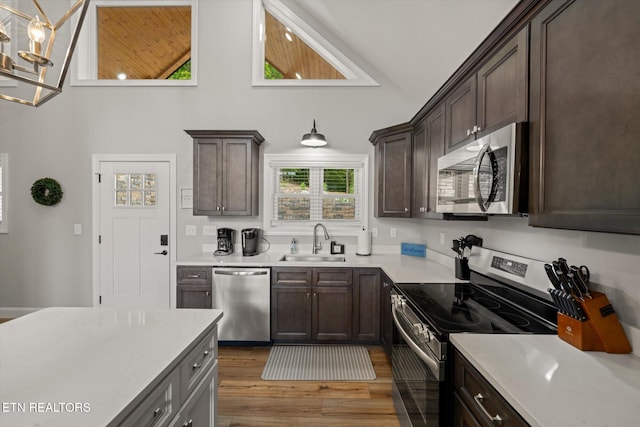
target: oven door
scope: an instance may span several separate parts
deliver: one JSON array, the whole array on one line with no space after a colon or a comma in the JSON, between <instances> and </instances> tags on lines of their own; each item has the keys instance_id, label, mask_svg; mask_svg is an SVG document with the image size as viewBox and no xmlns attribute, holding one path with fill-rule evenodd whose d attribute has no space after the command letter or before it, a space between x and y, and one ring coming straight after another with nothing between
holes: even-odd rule
<instances>
[{"instance_id":1,"label":"oven door","mask_svg":"<svg viewBox=\"0 0 640 427\"><path fill-rule=\"evenodd\" d=\"M513 165L515 153L516 137L519 133L514 123L472 142L456 150L446 154L438 159L437 198L436 211L445 213L494 214L508 214L517 213L517 206L514 213L513 195L514 181Z\"/></svg>"},{"instance_id":2,"label":"oven door","mask_svg":"<svg viewBox=\"0 0 640 427\"><path fill-rule=\"evenodd\" d=\"M444 381L444 361L437 360L413 332L414 321L408 318L402 308L393 307L394 335L391 357L392 361L393 393L394 404L401 426L424 427L435 427L447 425L446 418L448 411L442 407L446 405Z\"/></svg>"}]
</instances>

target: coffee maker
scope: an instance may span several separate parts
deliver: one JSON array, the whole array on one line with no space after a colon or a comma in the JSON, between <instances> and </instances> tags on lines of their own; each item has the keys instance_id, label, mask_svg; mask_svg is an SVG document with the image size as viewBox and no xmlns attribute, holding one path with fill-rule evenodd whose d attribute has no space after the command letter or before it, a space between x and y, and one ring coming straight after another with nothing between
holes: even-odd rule
<instances>
[{"instance_id":1,"label":"coffee maker","mask_svg":"<svg viewBox=\"0 0 640 427\"><path fill-rule=\"evenodd\" d=\"M261 230L257 228L250 228L241 230L243 256L253 256L258 255L259 251L260 232Z\"/></svg>"},{"instance_id":2,"label":"coffee maker","mask_svg":"<svg viewBox=\"0 0 640 427\"><path fill-rule=\"evenodd\" d=\"M214 255L229 255L233 253L234 238L235 230L228 228L217 228L217 249L214 253Z\"/></svg>"}]
</instances>

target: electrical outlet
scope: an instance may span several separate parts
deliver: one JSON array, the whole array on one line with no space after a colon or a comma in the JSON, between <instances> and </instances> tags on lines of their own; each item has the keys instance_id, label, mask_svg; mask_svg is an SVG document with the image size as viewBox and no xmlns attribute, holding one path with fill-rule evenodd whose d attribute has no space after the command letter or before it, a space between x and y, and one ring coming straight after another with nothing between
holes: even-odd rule
<instances>
[{"instance_id":1,"label":"electrical outlet","mask_svg":"<svg viewBox=\"0 0 640 427\"><path fill-rule=\"evenodd\" d=\"M204 227L203 225L202 234L205 236L212 236L216 235L216 226L206 225Z\"/></svg>"},{"instance_id":2,"label":"electrical outlet","mask_svg":"<svg viewBox=\"0 0 640 427\"><path fill-rule=\"evenodd\" d=\"M397 229L392 227L391 229L390 227L390 237L394 237L393 238L397 237Z\"/></svg>"},{"instance_id":3,"label":"electrical outlet","mask_svg":"<svg viewBox=\"0 0 640 427\"><path fill-rule=\"evenodd\" d=\"M82 225L80 224L74 224L74 235L81 235L82 233Z\"/></svg>"},{"instance_id":4,"label":"electrical outlet","mask_svg":"<svg viewBox=\"0 0 640 427\"><path fill-rule=\"evenodd\" d=\"M372 233L372 237L377 238L378 236L378 228L375 227L371 229Z\"/></svg>"},{"instance_id":5,"label":"electrical outlet","mask_svg":"<svg viewBox=\"0 0 640 427\"><path fill-rule=\"evenodd\" d=\"M187 225L185 230L185 234L188 236L196 236L197 232L197 230L196 225Z\"/></svg>"},{"instance_id":6,"label":"electrical outlet","mask_svg":"<svg viewBox=\"0 0 640 427\"><path fill-rule=\"evenodd\" d=\"M442 245L445 244L445 234L442 232L440 232L439 235L440 244Z\"/></svg>"}]
</instances>

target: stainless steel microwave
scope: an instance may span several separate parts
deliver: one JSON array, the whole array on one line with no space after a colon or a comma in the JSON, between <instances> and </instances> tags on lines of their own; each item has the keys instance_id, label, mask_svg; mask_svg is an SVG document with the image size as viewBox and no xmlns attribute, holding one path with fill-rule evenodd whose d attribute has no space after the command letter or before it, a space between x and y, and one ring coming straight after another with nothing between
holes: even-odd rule
<instances>
[{"instance_id":1,"label":"stainless steel microwave","mask_svg":"<svg viewBox=\"0 0 640 427\"><path fill-rule=\"evenodd\" d=\"M528 178L526 132L526 123L512 123L483 137L468 143L458 149L448 153L438 159L437 198L436 212L464 214L518 214L527 212L528 200Z\"/></svg>"}]
</instances>

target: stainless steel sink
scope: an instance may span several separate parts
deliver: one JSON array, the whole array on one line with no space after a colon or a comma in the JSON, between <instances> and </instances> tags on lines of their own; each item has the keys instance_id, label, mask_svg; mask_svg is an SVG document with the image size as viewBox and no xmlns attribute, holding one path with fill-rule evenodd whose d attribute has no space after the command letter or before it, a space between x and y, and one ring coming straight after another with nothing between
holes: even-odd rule
<instances>
[{"instance_id":1,"label":"stainless steel sink","mask_svg":"<svg viewBox=\"0 0 640 427\"><path fill-rule=\"evenodd\" d=\"M308 255L290 255L286 254L281 257L279 261L300 262L345 262L346 258L344 256L332 255L316 255L312 254Z\"/></svg>"}]
</instances>

